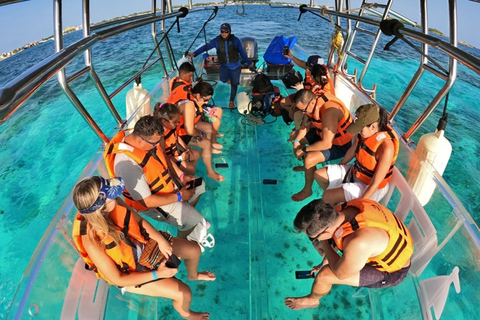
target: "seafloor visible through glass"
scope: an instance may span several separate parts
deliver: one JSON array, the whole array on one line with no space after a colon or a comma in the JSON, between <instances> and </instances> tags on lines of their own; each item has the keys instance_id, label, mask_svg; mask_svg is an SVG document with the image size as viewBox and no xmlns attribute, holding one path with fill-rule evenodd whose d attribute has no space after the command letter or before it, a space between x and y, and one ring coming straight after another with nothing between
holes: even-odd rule
<instances>
[{"instance_id":1,"label":"seafloor visible through glass","mask_svg":"<svg viewBox=\"0 0 480 320\"><path fill-rule=\"evenodd\" d=\"M321 262L321 258L313 248L305 235L294 233L293 220L299 209L309 201L321 195L318 187L314 186L314 195L301 203L294 203L289 197L303 187L303 173L292 172L292 167L301 163L292 156L291 144L286 141L290 128L279 118L273 123L260 126L250 126L242 123L243 117L225 108L221 130L226 136L217 140L224 145L223 154L213 156L213 163L227 163L229 168L217 168L218 172L226 177L226 181L219 183L206 178L207 191L202 197L197 208L211 224L210 232L215 236L216 245L203 253L199 269L213 271L218 279L213 282L189 282L183 264L176 276L189 284L194 294L192 310L211 312L211 319L221 320L240 319L264 320L277 319L344 319L348 318L365 319L422 319L422 314L417 294L418 281L410 276L400 285L392 289L370 291L344 286L334 286L330 294L323 298L318 308L298 311L293 311L284 306L283 298L293 296L302 296L309 293L313 280L295 280L295 270L308 270ZM30 320L32 314L38 319L52 319L60 316L72 271L78 256L65 240L57 233L50 250L39 269L38 276L33 283L31 295L25 301L25 310L21 318ZM434 257L430 266L422 275L421 279L450 274L454 265L459 265L462 291L458 296L451 287L443 319L471 319L478 310L478 275L475 271L475 260L462 232L457 232L450 242ZM104 319L179 319L169 300L139 296L127 293L123 296L119 289L110 286ZM215 100L217 105L226 106L228 102L221 98L229 95L229 86L219 84L216 88ZM203 165L199 164L198 176L206 176ZM263 179L275 179L277 184L262 184ZM432 221L437 229L451 217L442 221ZM153 222L160 229L167 229L164 224ZM21 299L16 296L14 310ZM29 281L23 281L21 291ZM439 234L439 242L445 237ZM397 201L394 193L393 201ZM69 230L71 226L63 228Z\"/></svg>"}]
</instances>

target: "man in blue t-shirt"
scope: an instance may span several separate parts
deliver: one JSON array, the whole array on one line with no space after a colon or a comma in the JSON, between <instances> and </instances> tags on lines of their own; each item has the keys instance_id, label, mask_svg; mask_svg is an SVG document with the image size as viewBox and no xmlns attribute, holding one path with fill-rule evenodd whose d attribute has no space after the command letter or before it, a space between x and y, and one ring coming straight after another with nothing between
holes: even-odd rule
<instances>
[{"instance_id":1,"label":"man in blue t-shirt","mask_svg":"<svg viewBox=\"0 0 480 320\"><path fill-rule=\"evenodd\" d=\"M240 56L249 65L253 65L253 62L248 57L242 46L240 39L231 34L231 29L230 24L226 23L221 25L220 31L220 35L214 38L209 42L192 53L187 53L192 58L212 48L216 48L217 52L218 60L220 64L220 81L230 83L231 89L229 108L235 108L234 101L238 87L240 78L241 70Z\"/></svg>"}]
</instances>

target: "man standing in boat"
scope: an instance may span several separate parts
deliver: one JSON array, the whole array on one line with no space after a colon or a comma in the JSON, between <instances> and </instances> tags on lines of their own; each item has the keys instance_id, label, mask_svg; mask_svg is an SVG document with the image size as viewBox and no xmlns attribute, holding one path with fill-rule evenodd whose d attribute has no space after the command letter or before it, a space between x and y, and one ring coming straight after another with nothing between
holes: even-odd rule
<instances>
[{"instance_id":1,"label":"man standing in boat","mask_svg":"<svg viewBox=\"0 0 480 320\"><path fill-rule=\"evenodd\" d=\"M410 259L414 250L413 241L409 231L403 223L387 208L370 199L357 199L350 201L335 209L319 198L311 202L302 208L294 220L294 226L299 232L303 232L308 236L314 247L324 258L323 262L311 270L312 275L317 272L310 294L303 297L289 297L284 300L286 306L295 310L318 307L320 299L329 293L334 284L373 288L385 288L398 285L406 276L410 267ZM343 253L340 257L338 250Z\"/></svg>"},{"instance_id":2,"label":"man standing in boat","mask_svg":"<svg viewBox=\"0 0 480 320\"><path fill-rule=\"evenodd\" d=\"M231 34L231 26L227 23L222 23L220 30L220 35L214 38L209 42L192 53L187 53L192 58L212 48L216 48L217 52L218 60L220 64L220 81L226 83L228 82L231 86L231 91L229 104L229 108L235 108L234 102L240 80L241 70L240 56L249 66L253 66L253 62L248 57L243 47L240 39Z\"/></svg>"}]
</instances>

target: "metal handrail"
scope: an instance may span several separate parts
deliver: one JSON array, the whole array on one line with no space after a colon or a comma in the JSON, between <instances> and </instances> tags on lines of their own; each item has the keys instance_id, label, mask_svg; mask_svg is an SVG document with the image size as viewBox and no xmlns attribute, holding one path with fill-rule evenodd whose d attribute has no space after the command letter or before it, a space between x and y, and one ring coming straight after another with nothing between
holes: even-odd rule
<instances>
[{"instance_id":1,"label":"metal handrail","mask_svg":"<svg viewBox=\"0 0 480 320\"><path fill-rule=\"evenodd\" d=\"M475 72L480 74L480 60L472 55L467 53L436 37L405 27L398 27L398 34L405 36L436 48L447 54ZM331 15L366 23L376 27L380 27L380 20L377 20L339 12L331 10L324 10L325 15ZM306 11L318 12L322 13L322 9L312 8L305 8Z\"/></svg>"},{"instance_id":2,"label":"metal handrail","mask_svg":"<svg viewBox=\"0 0 480 320\"><path fill-rule=\"evenodd\" d=\"M168 15L144 18L139 20L100 31L78 41L45 59L27 70L9 82L0 89L0 124L4 121L24 103L38 88L72 61L76 57L91 47L99 41L102 41L113 36L147 24L165 20L172 18L181 17L185 15L184 11L179 11Z\"/></svg>"}]
</instances>

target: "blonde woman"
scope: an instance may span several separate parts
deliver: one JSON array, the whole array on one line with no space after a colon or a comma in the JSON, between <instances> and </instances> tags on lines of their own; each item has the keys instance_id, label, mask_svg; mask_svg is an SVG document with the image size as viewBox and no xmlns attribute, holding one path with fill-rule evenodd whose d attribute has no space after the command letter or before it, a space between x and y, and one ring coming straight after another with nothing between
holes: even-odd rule
<instances>
[{"instance_id":1,"label":"blonde woman","mask_svg":"<svg viewBox=\"0 0 480 320\"><path fill-rule=\"evenodd\" d=\"M192 298L192 293L188 285L173 277L178 272L178 268L169 263L177 256L184 259L189 281L202 280L211 281L215 280L215 275L209 271L201 272L197 271L200 255L200 248L196 243L174 237L165 232L159 232L151 224L144 220L134 211L122 205L117 204L117 197L121 195L125 186L121 178L105 179L98 176L92 176L81 181L74 187L73 200L75 205L79 211L76 216L73 228L73 236L78 249L86 263L101 277L111 284L118 286L129 292L151 296L168 298L173 300L173 306L183 319L209 319L209 313L191 311L190 306ZM149 239L154 239L158 244L158 249L165 258L151 268L146 267L142 253Z\"/></svg>"}]
</instances>

